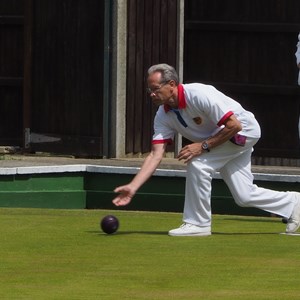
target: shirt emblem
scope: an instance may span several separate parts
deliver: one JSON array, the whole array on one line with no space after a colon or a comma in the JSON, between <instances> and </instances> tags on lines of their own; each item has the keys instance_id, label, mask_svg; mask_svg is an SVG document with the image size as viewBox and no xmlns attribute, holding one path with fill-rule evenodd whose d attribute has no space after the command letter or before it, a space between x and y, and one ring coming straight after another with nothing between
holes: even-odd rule
<instances>
[{"instance_id":1,"label":"shirt emblem","mask_svg":"<svg viewBox=\"0 0 300 300\"><path fill-rule=\"evenodd\" d=\"M203 122L202 121L201 117L196 117L192 119L194 120L194 122L199 125Z\"/></svg>"}]
</instances>

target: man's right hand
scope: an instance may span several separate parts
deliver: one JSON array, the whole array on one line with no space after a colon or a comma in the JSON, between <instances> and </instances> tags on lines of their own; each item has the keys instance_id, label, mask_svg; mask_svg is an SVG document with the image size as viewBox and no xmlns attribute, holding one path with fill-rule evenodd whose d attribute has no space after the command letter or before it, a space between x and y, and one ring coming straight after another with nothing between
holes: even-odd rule
<instances>
[{"instance_id":1,"label":"man's right hand","mask_svg":"<svg viewBox=\"0 0 300 300\"><path fill-rule=\"evenodd\" d=\"M115 193L119 193L120 194L111 201L115 204L113 205L119 206L123 206L128 205L131 201L132 197L134 196L136 192L129 183L126 185L117 187L114 191Z\"/></svg>"}]
</instances>

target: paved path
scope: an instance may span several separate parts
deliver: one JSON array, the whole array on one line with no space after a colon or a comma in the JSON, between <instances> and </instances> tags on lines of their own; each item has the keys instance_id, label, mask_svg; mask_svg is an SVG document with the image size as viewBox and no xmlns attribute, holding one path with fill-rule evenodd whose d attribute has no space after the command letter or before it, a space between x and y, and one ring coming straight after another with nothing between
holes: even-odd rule
<instances>
[{"instance_id":1,"label":"paved path","mask_svg":"<svg viewBox=\"0 0 300 300\"><path fill-rule=\"evenodd\" d=\"M103 166L140 167L144 159L142 158L134 158L112 159L86 159L69 157L61 156L50 156L28 155L15 155L17 154L9 155L8 154L0 156L0 168L32 167L35 166L52 166L75 165L90 165ZM296 175L300 175L300 167L268 166L261 166L253 165L252 168L253 173L275 174ZM168 158L162 160L159 169L185 170L186 166L183 162L180 162L176 159Z\"/></svg>"}]
</instances>

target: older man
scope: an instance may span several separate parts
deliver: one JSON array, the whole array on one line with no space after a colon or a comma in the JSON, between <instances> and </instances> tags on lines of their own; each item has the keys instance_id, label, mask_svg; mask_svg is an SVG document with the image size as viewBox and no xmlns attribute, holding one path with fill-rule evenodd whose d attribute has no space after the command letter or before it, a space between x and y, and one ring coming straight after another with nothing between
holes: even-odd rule
<instances>
[{"instance_id":1,"label":"older man","mask_svg":"<svg viewBox=\"0 0 300 300\"><path fill-rule=\"evenodd\" d=\"M185 84L180 84L177 73L174 68L166 64L159 64L149 68L147 81L149 94L154 104L159 106L154 122L154 133L152 141L152 150L145 160L140 170L130 183L116 188L115 192L120 194L112 201L117 206L127 205L140 187L148 180L158 166L164 154L167 144L172 142L177 132L194 143L183 147L178 156L178 160L184 160L187 164L187 170L183 224L178 228L169 231L170 236L206 236L211 234L211 183L214 171L219 171L230 190L237 204L246 207L255 207L288 218L286 232L291 233L295 232L300 226L300 193L294 192L280 192L258 187L253 184L253 176L251 172L251 158L252 148L257 142L260 137L260 127L253 114L247 111L237 102L219 91L212 86L199 83Z\"/></svg>"}]
</instances>

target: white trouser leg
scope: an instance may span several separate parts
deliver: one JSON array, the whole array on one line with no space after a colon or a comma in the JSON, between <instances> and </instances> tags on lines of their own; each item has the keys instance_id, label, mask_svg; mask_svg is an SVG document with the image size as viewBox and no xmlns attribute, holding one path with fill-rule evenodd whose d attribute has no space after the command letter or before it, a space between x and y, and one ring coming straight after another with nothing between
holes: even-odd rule
<instances>
[{"instance_id":1,"label":"white trouser leg","mask_svg":"<svg viewBox=\"0 0 300 300\"><path fill-rule=\"evenodd\" d=\"M192 161L188 163L187 170L184 211L183 214L183 221L189 223L200 226L211 226L211 183L213 172L220 170L222 176L229 188L237 204L241 206L248 206L255 207L286 217L290 217L293 209L295 200L293 194L286 192L279 192L266 189L260 188L253 184L253 176L251 172L251 154L253 145L256 143L257 139L247 139L247 144L243 147L234 145L229 141L215 148L211 151L193 159Z\"/></svg>"},{"instance_id":2,"label":"white trouser leg","mask_svg":"<svg viewBox=\"0 0 300 300\"><path fill-rule=\"evenodd\" d=\"M211 205L210 201L211 197L211 187L212 175L214 171L212 168L198 160L193 160L188 164L187 171L186 183L185 198L183 218L183 222L189 223L200 226L211 226Z\"/></svg>"},{"instance_id":3,"label":"white trouser leg","mask_svg":"<svg viewBox=\"0 0 300 300\"><path fill-rule=\"evenodd\" d=\"M200 156L193 159L187 166L186 188L185 193L185 200L183 216L183 222L189 223L200 226L211 226L211 184L213 173L217 170L224 166L224 164L235 157L239 156L242 150L244 151L243 147L236 146L230 142L227 142L222 145L213 149L213 150L208 153L204 153Z\"/></svg>"},{"instance_id":4,"label":"white trouser leg","mask_svg":"<svg viewBox=\"0 0 300 300\"><path fill-rule=\"evenodd\" d=\"M295 204L295 200L293 194L288 192L281 192L258 187L257 185L253 184L253 176L251 172L251 151L250 149L238 157L229 162L220 170L220 174L230 190L235 201L239 206L246 207L254 207L279 215L286 217L290 217Z\"/></svg>"}]
</instances>

